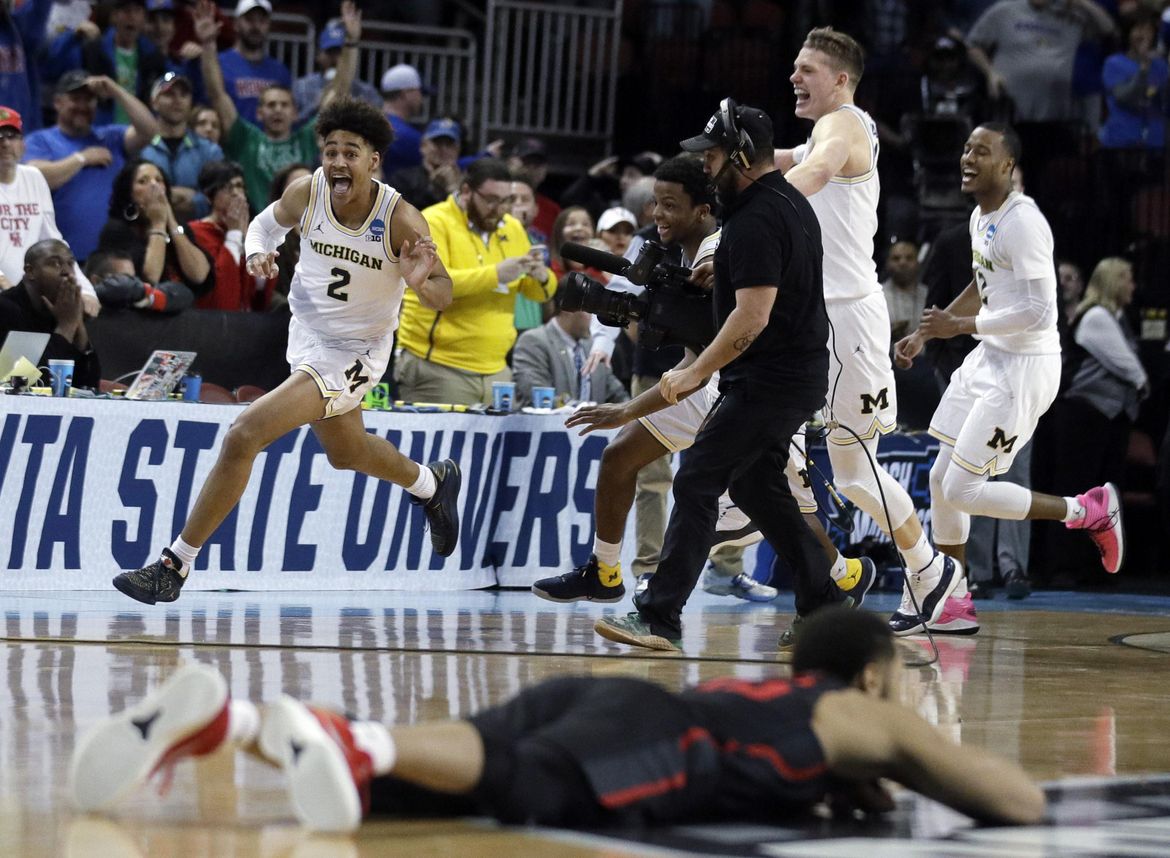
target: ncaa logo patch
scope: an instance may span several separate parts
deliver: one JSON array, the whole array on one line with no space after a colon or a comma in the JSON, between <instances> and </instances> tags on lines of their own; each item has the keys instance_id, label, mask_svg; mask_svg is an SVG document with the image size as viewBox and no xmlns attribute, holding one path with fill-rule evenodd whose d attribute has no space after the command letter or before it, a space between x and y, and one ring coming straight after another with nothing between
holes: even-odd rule
<instances>
[{"instance_id":1,"label":"ncaa logo patch","mask_svg":"<svg viewBox=\"0 0 1170 858\"><path fill-rule=\"evenodd\" d=\"M370 225L369 232L366 237L368 241L375 242L379 242L383 240L385 229L385 224L383 220L379 218L374 220Z\"/></svg>"}]
</instances>

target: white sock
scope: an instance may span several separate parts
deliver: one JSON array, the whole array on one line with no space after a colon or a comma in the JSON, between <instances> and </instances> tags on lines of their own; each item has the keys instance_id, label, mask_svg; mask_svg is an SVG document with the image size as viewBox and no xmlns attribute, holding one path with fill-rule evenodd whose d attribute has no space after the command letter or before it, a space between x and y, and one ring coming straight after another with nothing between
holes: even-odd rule
<instances>
[{"instance_id":1,"label":"white sock","mask_svg":"<svg viewBox=\"0 0 1170 858\"><path fill-rule=\"evenodd\" d=\"M1065 517L1061 520L1067 523L1079 521L1085 517L1086 510L1083 504L1075 497L1064 497L1067 509Z\"/></svg>"},{"instance_id":2,"label":"white sock","mask_svg":"<svg viewBox=\"0 0 1170 858\"><path fill-rule=\"evenodd\" d=\"M909 572L917 572L931 563L935 555L935 551L923 532L913 547L906 549L899 549Z\"/></svg>"},{"instance_id":3,"label":"white sock","mask_svg":"<svg viewBox=\"0 0 1170 858\"><path fill-rule=\"evenodd\" d=\"M846 558L838 551L836 558L830 571L831 578L836 582L838 582L847 575L847 565Z\"/></svg>"},{"instance_id":4,"label":"white sock","mask_svg":"<svg viewBox=\"0 0 1170 858\"><path fill-rule=\"evenodd\" d=\"M969 591L967 585L967 579L965 573L960 579L953 592L951 597L960 599L968 595Z\"/></svg>"},{"instance_id":5,"label":"white sock","mask_svg":"<svg viewBox=\"0 0 1170 858\"><path fill-rule=\"evenodd\" d=\"M235 747L246 747L254 743L258 736L260 728L260 718L258 707L252 702L245 700L230 700L229 705L229 722L227 742Z\"/></svg>"},{"instance_id":6,"label":"white sock","mask_svg":"<svg viewBox=\"0 0 1170 858\"><path fill-rule=\"evenodd\" d=\"M432 471L427 467L419 465L419 475L415 482L405 490L410 494L421 499L430 499L435 493L437 486L436 480Z\"/></svg>"},{"instance_id":7,"label":"white sock","mask_svg":"<svg viewBox=\"0 0 1170 858\"><path fill-rule=\"evenodd\" d=\"M349 723L355 744L370 756L375 776L383 776L390 773L396 761L396 747L387 727L381 723L368 721L354 721Z\"/></svg>"},{"instance_id":8,"label":"white sock","mask_svg":"<svg viewBox=\"0 0 1170 858\"><path fill-rule=\"evenodd\" d=\"M620 541L616 543L609 543L602 540L595 535L593 551L599 562L611 567L617 565L620 561L622 544Z\"/></svg>"},{"instance_id":9,"label":"white sock","mask_svg":"<svg viewBox=\"0 0 1170 858\"><path fill-rule=\"evenodd\" d=\"M170 549L182 562L182 567L178 573L185 579L189 572L200 551L200 547L194 547L187 544L180 536L176 538Z\"/></svg>"}]
</instances>

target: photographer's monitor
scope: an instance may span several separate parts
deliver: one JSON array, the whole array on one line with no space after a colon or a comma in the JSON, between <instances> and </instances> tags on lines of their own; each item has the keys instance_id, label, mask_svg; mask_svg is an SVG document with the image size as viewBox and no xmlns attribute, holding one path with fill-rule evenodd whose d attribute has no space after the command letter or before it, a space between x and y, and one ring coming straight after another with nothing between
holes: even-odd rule
<instances>
[{"instance_id":1,"label":"photographer's monitor","mask_svg":"<svg viewBox=\"0 0 1170 858\"><path fill-rule=\"evenodd\" d=\"M10 330L0 350L0 381L6 380L17 366L19 359L24 358L35 367L39 367L43 355L50 339L51 334ZM39 378L39 374L28 381L34 382Z\"/></svg>"}]
</instances>

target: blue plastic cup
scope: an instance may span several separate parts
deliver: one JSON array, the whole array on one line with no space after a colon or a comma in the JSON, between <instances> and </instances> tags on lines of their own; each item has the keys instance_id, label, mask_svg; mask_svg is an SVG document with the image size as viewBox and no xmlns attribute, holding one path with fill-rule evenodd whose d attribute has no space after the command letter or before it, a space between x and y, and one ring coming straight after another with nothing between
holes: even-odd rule
<instances>
[{"instance_id":1,"label":"blue plastic cup","mask_svg":"<svg viewBox=\"0 0 1170 858\"><path fill-rule=\"evenodd\" d=\"M497 411L505 411L509 412L513 410L515 399L515 384L511 382L493 382L492 386L493 402L493 409Z\"/></svg>"},{"instance_id":2,"label":"blue plastic cup","mask_svg":"<svg viewBox=\"0 0 1170 858\"><path fill-rule=\"evenodd\" d=\"M72 386L75 363L72 359L51 359L48 363L51 380L52 396L57 397L67 397Z\"/></svg>"},{"instance_id":3,"label":"blue plastic cup","mask_svg":"<svg viewBox=\"0 0 1170 858\"><path fill-rule=\"evenodd\" d=\"M201 375L192 373L185 376L182 387L182 396L184 401L195 402L200 402L201 384Z\"/></svg>"},{"instance_id":4,"label":"blue plastic cup","mask_svg":"<svg viewBox=\"0 0 1170 858\"><path fill-rule=\"evenodd\" d=\"M551 409L555 406L555 392L555 387L537 386L532 388L532 397L534 408Z\"/></svg>"}]
</instances>

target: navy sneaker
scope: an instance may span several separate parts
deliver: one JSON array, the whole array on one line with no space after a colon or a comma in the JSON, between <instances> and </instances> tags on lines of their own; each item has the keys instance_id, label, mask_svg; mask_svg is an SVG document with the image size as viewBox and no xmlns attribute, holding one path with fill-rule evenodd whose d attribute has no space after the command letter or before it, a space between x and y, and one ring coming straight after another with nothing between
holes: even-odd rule
<instances>
[{"instance_id":1,"label":"navy sneaker","mask_svg":"<svg viewBox=\"0 0 1170 858\"><path fill-rule=\"evenodd\" d=\"M927 626L938 622L944 610L946 601L963 579L963 567L952 558L940 552L936 552L931 562L921 569L908 575L904 587L903 598L898 610L890 617L889 626L896 636L904 636L922 632ZM908 591L912 590L921 613L916 613Z\"/></svg>"},{"instance_id":2,"label":"navy sneaker","mask_svg":"<svg viewBox=\"0 0 1170 858\"><path fill-rule=\"evenodd\" d=\"M125 572L118 575L112 581L115 588L135 600L152 605L158 602L173 602L178 598L185 579L180 573L182 562L169 548L163 548L159 559L145 567L132 572Z\"/></svg>"},{"instance_id":3,"label":"navy sneaker","mask_svg":"<svg viewBox=\"0 0 1170 858\"><path fill-rule=\"evenodd\" d=\"M779 642L779 650L783 653L790 654L799 636L801 623L803 623L803 619L800 615L796 615L793 619L789 627L781 634Z\"/></svg>"},{"instance_id":4,"label":"navy sneaker","mask_svg":"<svg viewBox=\"0 0 1170 858\"><path fill-rule=\"evenodd\" d=\"M607 585L602 582L599 563L595 555L591 555L587 563L561 575L536 581L531 588L534 594L546 600L563 603L579 601L592 601L606 603L620 602L625 596L625 586L620 581L620 564L607 571L607 575L612 576L616 575L619 581L616 585Z\"/></svg>"},{"instance_id":5,"label":"navy sneaker","mask_svg":"<svg viewBox=\"0 0 1170 858\"><path fill-rule=\"evenodd\" d=\"M457 546L459 534L458 496L461 485L461 473L458 465L452 458L432 463L426 466L434 474L436 481L436 490L433 496L426 500L412 496L411 502L422 506L428 522L433 550L440 556L450 556Z\"/></svg>"}]
</instances>

